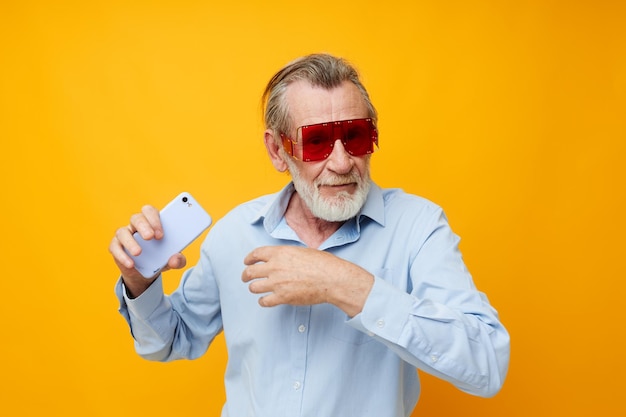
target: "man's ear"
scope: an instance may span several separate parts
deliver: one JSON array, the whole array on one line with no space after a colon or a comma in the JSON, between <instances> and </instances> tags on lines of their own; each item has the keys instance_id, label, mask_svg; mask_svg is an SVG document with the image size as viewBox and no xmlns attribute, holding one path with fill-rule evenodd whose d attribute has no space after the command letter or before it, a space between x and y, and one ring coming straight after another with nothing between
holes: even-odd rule
<instances>
[{"instance_id":1,"label":"man's ear","mask_svg":"<svg viewBox=\"0 0 626 417\"><path fill-rule=\"evenodd\" d=\"M276 170L280 172L285 172L288 168L287 164L283 159L281 155L279 141L275 136L275 132L271 129L267 129L264 134L264 140L265 146L271 161Z\"/></svg>"}]
</instances>

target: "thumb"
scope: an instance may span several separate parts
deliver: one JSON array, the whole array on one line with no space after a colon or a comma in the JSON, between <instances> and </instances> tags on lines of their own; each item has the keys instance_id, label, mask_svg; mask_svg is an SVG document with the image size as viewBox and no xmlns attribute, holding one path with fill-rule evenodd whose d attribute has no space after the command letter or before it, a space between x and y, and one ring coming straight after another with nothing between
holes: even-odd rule
<instances>
[{"instance_id":1,"label":"thumb","mask_svg":"<svg viewBox=\"0 0 626 417\"><path fill-rule=\"evenodd\" d=\"M186 265L186 257L181 253L176 253L170 257L166 266L163 270L164 271L172 269L180 269L185 267Z\"/></svg>"}]
</instances>

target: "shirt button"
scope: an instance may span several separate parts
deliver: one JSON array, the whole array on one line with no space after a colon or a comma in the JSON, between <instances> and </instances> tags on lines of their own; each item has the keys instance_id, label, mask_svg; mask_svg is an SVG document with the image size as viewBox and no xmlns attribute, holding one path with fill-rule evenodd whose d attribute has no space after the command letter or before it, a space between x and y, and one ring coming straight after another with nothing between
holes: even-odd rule
<instances>
[{"instance_id":1,"label":"shirt button","mask_svg":"<svg viewBox=\"0 0 626 417\"><path fill-rule=\"evenodd\" d=\"M302 324L298 327L298 331L301 333L305 332L306 328L306 326Z\"/></svg>"},{"instance_id":2,"label":"shirt button","mask_svg":"<svg viewBox=\"0 0 626 417\"><path fill-rule=\"evenodd\" d=\"M431 363L432 361L433 363L438 361L438 359L437 355L434 355L434 354L430 356Z\"/></svg>"},{"instance_id":3,"label":"shirt button","mask_svg":"<svg viewBox=\"0 0 626 417\"><path fill-rule=\"evenodd\" d=\"M293 386L294 390L299 390L301 386L301 383L297 381L296 381Z\"/></svg>"},{"instance_id":4,"label":"shirt button","mask_svg":"<svg viewBox=\"0 0 626 417\"><path fill-rule=\"evenodd\" d=\"M385 325L385 321L383 319L379 319L376 323L376 326L379 328L383 328Z\"/></svg>"}]
</instances>

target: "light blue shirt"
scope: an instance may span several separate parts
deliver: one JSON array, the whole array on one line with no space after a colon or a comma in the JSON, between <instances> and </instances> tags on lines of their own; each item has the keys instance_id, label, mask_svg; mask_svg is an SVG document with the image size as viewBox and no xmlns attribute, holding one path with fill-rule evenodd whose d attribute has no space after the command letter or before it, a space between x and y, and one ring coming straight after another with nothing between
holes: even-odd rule
<instances>
[{"instance_id":1,"label":"light blue shirt","mask_svg":"<svg viewBox=\"0 0 626 417\"><path fill-rule=\"evenodd\" d=\"M474 395L491 396L499 390L507 372L509 357L509 336L486 297L476 289L458 248L459 239L451 230L442 209L431 202L396 189L382 189L373 184L366 203L358 216L347 222L319 248L363 267L375 276L375 283L361 313L351 318L333 305L260 307L257 295L251 293L241 278L244 257L256 247L268 245L304 245L283 217L294 187L290 184L279 193L261 197L237 207L214 225L202 245L200 262L184 273L179 288L169 296L163 295L161 277L137 299L128 299L120 281L115 289L121 304L120 311L130 324L137 352L146 359L166 361L182 358L197 358L204 354L214 337L223 330L228 351L225 384L227 399L222 412L223 417L365 416L386 417L410 416L421 392L417 369L433 374Z\"/></svg>"}]
</instances>

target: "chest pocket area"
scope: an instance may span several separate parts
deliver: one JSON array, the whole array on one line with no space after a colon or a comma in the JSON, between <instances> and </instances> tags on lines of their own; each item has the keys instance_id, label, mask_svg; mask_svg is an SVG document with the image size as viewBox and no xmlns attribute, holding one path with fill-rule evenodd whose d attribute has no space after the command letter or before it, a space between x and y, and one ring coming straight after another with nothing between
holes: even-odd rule
<instances>
[{"instance_id":1,"label":"chest pocket area","mask_svg":"<svg viewBox=\"0 0 626 417\"><path fill-rule=\"evenodd\" d=\"M333 310L331 335L333 339L355 345L360 345L371 342L375 339L373 337L350 326L347 322L349 318L343 311L338 308L334 308ZM373 272L378 277L389 281L389 277L393 276L391 269L379 269Z\"/></svg>"}]
</instances>

